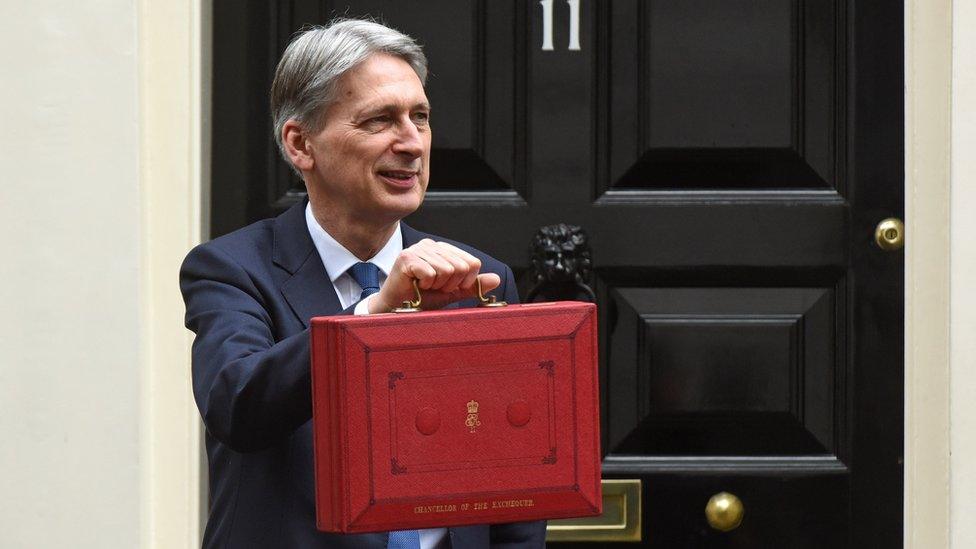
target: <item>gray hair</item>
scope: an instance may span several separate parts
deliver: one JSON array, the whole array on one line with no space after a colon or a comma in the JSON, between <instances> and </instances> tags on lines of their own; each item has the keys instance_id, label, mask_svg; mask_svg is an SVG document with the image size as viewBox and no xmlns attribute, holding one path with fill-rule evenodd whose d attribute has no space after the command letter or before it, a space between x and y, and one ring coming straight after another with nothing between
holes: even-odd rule
<instances>
[{"instance_id":1,"label":"gray hair","mask_svg":"<svg viewBox=\"0 0 976 549\"><path fill-rule=\"evenodd\" d=\"M401 58L413 68L423 85L427 81L427 59L414 39L398 31L373 21L356 19L335 19L327 26L314 26L296 35L286 49L277 67L271 90L271 110L275 141L286 162L292 164L285 151L281 135L284 124L294 118L303 128L313 132L320 131L323 121L322 113L335 98L337 83L343 74L376 53L387 53Z\"/></svg>"}]
</instances>

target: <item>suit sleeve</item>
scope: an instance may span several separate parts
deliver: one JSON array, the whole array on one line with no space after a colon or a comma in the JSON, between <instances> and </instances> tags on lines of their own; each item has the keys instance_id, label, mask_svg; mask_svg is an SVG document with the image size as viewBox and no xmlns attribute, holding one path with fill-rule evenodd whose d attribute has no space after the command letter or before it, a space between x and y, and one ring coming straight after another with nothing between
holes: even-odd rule
<instances>
[{"instance_id":1,"label":"suit sleeve","mask_svg":"<svg viewBox=\"0 0 976 549\"><path fill-rule=\"evenodd\" d=\"M196 334L192 349L192 373L194 397L208 432L214 437L238 452L261 451L286 437L312 417L309 335L308 329L276 342L272 330L272 319L263 303L264 299L249 274L232 258L216 247L204 245L196 248L186 258L180 272L180 285L186 306L186 326Z\"/></svg>"},{"instance_id":2,"label":"suit sleeve","mask_svg":"<svg viewBox=\"0 0 976 549\"><path fill-rule=\"evenodd\" d=\"M514 276L511 268L505 265L502 282L504 289L503 300L510 304L516 304L520 302L518 291Z\"/></svg>"}]
</instances>

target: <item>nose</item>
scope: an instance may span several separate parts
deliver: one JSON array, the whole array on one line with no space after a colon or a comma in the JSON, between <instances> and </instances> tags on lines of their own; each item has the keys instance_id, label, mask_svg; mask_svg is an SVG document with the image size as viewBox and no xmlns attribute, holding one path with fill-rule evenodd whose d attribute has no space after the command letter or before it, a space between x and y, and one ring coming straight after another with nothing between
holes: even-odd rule
<instances>
[{"instance_id":1,"label":"nose","mask_svg":"<svg viewBox=\"0 0 976 549\"><path fill-rule=\"evenodd\" d=\"M392 151L397 154L407 155L413 158L419 157L424 153L425 141L420 129L410 118L406 118L397 124L397 132L396 137L392 145Z\"/></svg>"}]
</instances>

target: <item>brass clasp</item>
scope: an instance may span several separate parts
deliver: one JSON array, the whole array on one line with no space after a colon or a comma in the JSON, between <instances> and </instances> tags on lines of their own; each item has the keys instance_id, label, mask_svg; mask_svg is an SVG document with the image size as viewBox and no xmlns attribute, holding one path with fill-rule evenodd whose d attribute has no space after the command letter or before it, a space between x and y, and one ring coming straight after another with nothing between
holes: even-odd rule
<instances>
[{"instance_id":1,"label":"brass clasp","mask_svg":"<svg viewBox=\"0 0 976 549\"><path fill-rule=\"evenodd\" d=\"M413 284L415 292L415 301L406 300L402 302L401 307L395 308L391 311L394 313L412 313L421 311L422 296L417 279L413 279Z\"/></svg>"},{"instance_id":2,"label":"brass clasp","mask_svg":"<svg viewBox=\"0 0 976 549\"><path fill-rule=\"evenodd\" d=\"M476 278L476 280L478 291L479 306L484 307L502 307L507 306L507 302L497 300L496 296L492 295L486 297L483 293L480 278Z\"/></svg>"},{"instance_id":3,"label":"brass clasp","mask_svg":"<svg viewBox=\"0 0 976 549\"><path fill-rule=\"evenodd\" d=\"M409 300L403 301L401 306L392 310L395 313L412 313L421 311L422 297L418 281L414 278L413 283L416 299L412 301ZM482 289L480 278L476 278L478 293L477 298L481 307L502 307L507 306L507 302L503 301L498 301L495 295L485 296Z\"/></svg>"}]
</instances>

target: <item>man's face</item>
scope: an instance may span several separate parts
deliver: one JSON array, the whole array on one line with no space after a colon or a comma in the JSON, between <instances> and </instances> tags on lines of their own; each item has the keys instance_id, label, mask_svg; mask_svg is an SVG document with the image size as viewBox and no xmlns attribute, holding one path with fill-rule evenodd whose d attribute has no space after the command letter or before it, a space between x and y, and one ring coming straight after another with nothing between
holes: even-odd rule
<instances>
[{"instance_id":1,"label":"man's face","mask_svg":"<svg viewBox=\"0 0 976 549\"><path fill-rule=\"evenodd\" d=\"M349 221L392 222L400 219L417 209L421 205L428 182L431 135L429 124L430 107L421 82L409 64L400 58L386 54L375 54L343 75L338 84L336 100L326 109L322 131L307 137L314 162L311 174L306 174L311 198L322 198L332 214Z\"/></svg>"}]
</instances>

